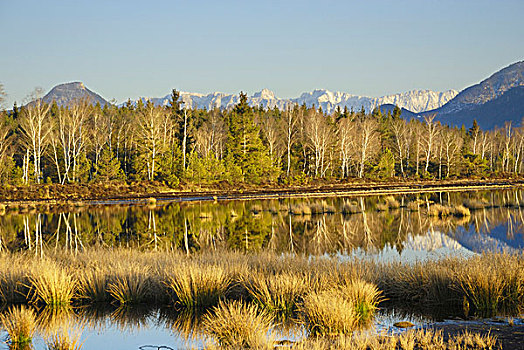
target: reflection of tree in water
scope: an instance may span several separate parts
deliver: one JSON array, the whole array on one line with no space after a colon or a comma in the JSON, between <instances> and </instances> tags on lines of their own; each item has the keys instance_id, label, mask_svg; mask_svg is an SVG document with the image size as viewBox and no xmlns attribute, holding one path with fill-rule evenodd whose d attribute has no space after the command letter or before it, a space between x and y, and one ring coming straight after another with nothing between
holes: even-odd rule
<instances>
[{"instance_id":1,"label":"reflection of tree in water","mask_svg":"<svg viewBox=\"0 0 524 350\"><path fill-rule=\"evenodd\" d=\"M40 255L47 248L63 249L75 253L88 246L131 247L147 250L179 249L189 254L200 249L236 249L244 251L257 251L262 249L303 254L320 254L354 250L355 246L367 249L381 249L386 246L394 246L401 251L408 236L424 235L428 232L439 232L452 235L460 226L467 230L473 229L479 234L489 234L493 228L502 225L507 231L508 240L523 232L524 215L522 211L524 203L522 191L487 191L483 192L457 192L405 195L397 198L401 208L379 208L384 202L384 197L336 198L319 200L313 199L293 199L254 201L195 202L160 204L155 207L137 206L98 206L63 209L57 212L32 213L27 211L21 213L8 210L0 219L0 249L26 249ZM471 216L459 217L447 217L427 216L427 210L435 203L453 207L463 204L471 208ZM342 207L350 201L355 211L342 213ZM318 214L318 207L335 208L335 214L329 210Z\"/></svg>"}]
</instances>

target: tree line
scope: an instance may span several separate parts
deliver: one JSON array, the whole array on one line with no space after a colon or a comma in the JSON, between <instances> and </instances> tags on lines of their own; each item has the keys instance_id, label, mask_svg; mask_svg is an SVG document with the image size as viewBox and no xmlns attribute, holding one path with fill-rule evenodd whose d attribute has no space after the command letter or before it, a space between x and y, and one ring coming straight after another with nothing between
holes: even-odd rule
<instances>
[{"instance_id":1,"label":"tree line","mask_svg":"<svg viewBox=\"0 0 524 350\"><path fill-rule=\"evenodd\" d=\"M44 103L40 98L20 108L15 105L11 111L0 111L0 179L3 184L78 183L109 181L158 181L174 187L181 183L209 184L223 182L304 184L314 179L337 181L355 178L386 179L393 178L418 179L440 179L523 173L524 128L514 128L509 122L501 129L482 131L476 123L469 129L442 125L432 116L409 120L401 119L399 107L383 113L378 107L370 113L337 108L332 114L324 113L321 108L300 106L282 110L248 106L246 94L240 93L239 103L230 109L194 109L184 105L177 90L173 90L168 106L156 106L150 101L133 103L129 101L123 106L91 104L86 100L80 100L66 107Z\"/></svg>"}]
</instances>

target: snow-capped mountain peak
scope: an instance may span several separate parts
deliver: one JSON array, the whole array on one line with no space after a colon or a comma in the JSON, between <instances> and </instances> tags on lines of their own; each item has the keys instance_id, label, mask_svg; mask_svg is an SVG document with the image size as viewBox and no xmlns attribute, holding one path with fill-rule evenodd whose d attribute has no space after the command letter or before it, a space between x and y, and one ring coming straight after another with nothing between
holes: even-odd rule
<instances>
[{"instance_id":1,"label":"snow-capped mountain peak","mask_svg":"<svg viewBox=\"0 0 524 350\"><path fill-rule=\"evenodd\" d=\"M248 103L253 106L261 106L265 108L274 108L285 109L294 105L301 105L321 107L324 112L332 113L337 107L359 110L363 107L368 112L383 104L393 104L417 113L437 108L443 105L457 95L458 91L452 90L441 92L435 92L428 90L415 90L397 94L378 97L359 96L343 92L334 92L324 89L317 89L310 92L304 92L298 98L284 99L278 98L273 91L265 88L248 97ZM208 94L181 92L180 96L185 108L227 109L232 107L239 102L239 95L216 92ZM154 104L167 105L171 96L167 94L164 98L153 99Z\"/></svg>"}]
</instances>

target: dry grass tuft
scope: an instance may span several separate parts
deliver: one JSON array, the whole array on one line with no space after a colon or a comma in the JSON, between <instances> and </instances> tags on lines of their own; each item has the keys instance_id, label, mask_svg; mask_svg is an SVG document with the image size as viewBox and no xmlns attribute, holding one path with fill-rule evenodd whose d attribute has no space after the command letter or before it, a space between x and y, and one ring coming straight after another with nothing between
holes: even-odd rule
<instances>
[{"instance_id":1,"label":"dry grass tuft","mask_svg":"<svg viewBox=\"0 0 524 350\"><path fill-rule=\"evenodd\" d=\"M271 316L261 311L256 305L252 304L247 305L238 301L234 301L229 303L221 303L208 314L204 317L203 326L206 332L212 336L221 347L236 349L273 349L273 343L268 335L273 320Z\"/></svg>"},{"instance_id":2,"label":"dry grass tuft","mask_svg":"<svg viewBox=\"0 0 524 350\"><path fill-rule=\"evenodd\" d=\"M219 266L209 265L200 265L193 263L181 264L175 267L173 273L167 277L165 283L174 303L178 306L186 308L204 308L217 305L220 299L224 297L231 283L231 278L223 268Z\"/></svg>"},{"instance_id":3,"label":"dry grass tuft","mask_svg":"<svg viewBox=\"0 0 524 350\"><path fill-rule=\"evenodd\" d=\"M104 302L110 302L111 300L110 294L108 292L108 286L110 281L110 277L107 271L104 271L98 268L89 271L83 275L79 276L79 282L78 293L80 298L87 301L91 303Z\"/></svg>"},{"instance_id":4,"label":"dry grass tuft","mask_svg":"<svg viewBox=\"0 0 524 350\"><path fill-rule=\"evenodd\" d=\"M442 332L429 329L424 330L414 330L403 333L399 335L389 336L379 334L375 335L368 332L363 333L357 332L347 335L339 335L335 337L327 338L309 338L294 345L292 348L296 350L351 350L355 349L394 350L427 350L446 349L467 350L496 349L500 348L497 343L497 338L489 334L485 335L474 333L465 332L451 337L446 341Z\"/></svg>"},{"instance_id":5,"label":"dry grass tuft","mask_svg":"<svg viewBox=\"0 0 524 350\"><path fill-rule=\"evenodd\" d=\"M400 204L398 200L395 197L391 196L387 196L385 199L386 202L389 208L393 209L397 209L400 208Z\"/></svg>"},{"instance_id":6,"label":"dry grass tuft","mask_svg":"<svg viewBox=\"0 0 524 350\"><path fill-rule=\"evenodd\" d=\"M450 216L461 217L468 217L471 215L470 210L462 205L454 206L456 207L447 206L439 204L434 204L429 207L428 211L428 215L431 216L438 217L442 218Z\"/></svg>"},{"instance_id":7,"label":"dry grass tuft","mask_svg":"<svg viewBox=\"0 0 524 350\"><path fill-rule=\"evenodd\" d=\"M341 287L318 292L314 292L306 296L300 310L303 315L305 323L312 335L319 335L324 336L342 334L349 334L358 328L370 322L377 308L378 303L380 300L380 293L376 286L360 280L355 280Z\"/></svg>"},{"instance_id":8,"label":"dry grass tuft","mask_svg":"<svg viewBox=\"0 0 524 350\"><path fill-rule=\"evenodd\" d=\"M149 281L147 276L150 269L146 266L141 266L140 264L127 261L125 265L119 265L116 271L108 284L107 290L113 299L120 305L140 304L146 301L150 291L149 288Z\"/></svg>"},{"instance_id":9,"label":"dry grass tuft","mask_svg":"<svg viewBox=\"0 0 524 350\"><path fill-rule=\"evenodd\" d=\"M311 215L312 213L311 207L305 204L306 203L302 203L300 204L292 205L290 208L290 213L293 215Z\"/></svg>"},{"instance_id":10,"label":"dry grass tuft","mask_svg":"<svg viewBox=\"0 0 524 350\"><path fill-rule=\"evenodd\" d=\"M256 272L251 274L241 282L247 290L251 299L259 305L270 311L280 313L289 316L296 310L298 303L302 300L304 296L311 288L311 281L308 275L301 275L294 273L289 273L267 274L260 272Z\"/></svg>"},{"instance_id":11,"label":"dry grass tuft","mask_svg":"<svg viewBox=\"0 0 524 350\"><path fill-rule=\"evenodd\" d=\"M22 306L20 307L12 307L4 314L0 314L0 322L7 333L11 347L16 348L21 348L25 345L30 344L37 327L36 316L35 312L31 309Z\"/></svg>"},{"instance_id":12,"label":"dry grass tuft","mask_svg":"<svg viewBox=\"0 0 524 350\"><path fill-rule=\"evenodd\" d=\"M41 303L51 307L58 307L70 305L75 295L77 287L77 282L70 273L52 261L48 260L43 260L41 263L39 268L32 271L29 279L32 297L32 302Z\"/></svg>"},{"instance_id":13,"label":"dry grass tuft","mask_svg":"<svg viewBox=\"0 0 524 350\"><path fill-rule=\"evenodd\" d=\"M484 256L471 258L465 266L461 266L456 275L458 289L464 294L468 306L477 316L491 317L503 312L521 312L524 308L524 281L523 262L518 257L506 254L488 254Z\"/></svg>"},{"instance_id":14,"label":"dry grass tuft","mask_svg":"<svg viewBox=\"0 0 524 350\"><path fill-rule=\"evenodd\" d=\"M408 203L407 208L410 211L419 211L420 209L420 205L421 205L420 201L416 200Z\"/></svg>"},{"instance_id":15,"label":"dry grass tuft","mask_svg":"<svg viewBox=\"0 0 524 350\"><path fill-rule=\"evenodd\" d=\"M379 211L386 211L390 208L389 207L386 203L377 203L376 206L376 210Z\"/></svg>"},{"instance_id":16,"label":"dry grass tuft","mask_svg":"<svg viewBox=\"0 0 524 350\"><path fill-rule=\"evenodd\" d=\"M351 301L358 317L358 325L366 325L371 321L375 314L378 305L382 299L382 292L378 289L376 285L366 282L360 279L356 279L354 280L345 282L341 287L340 290L345 296L347 300Z\"/></svg>"},{"instance_id":17,"label":"dry grass tuft","mask_svg":"<svg viewBox=\"0 0 524 350\"><path fill-rule=\"evenodd\" d=\"M5 303L14 303L14 304L26 302L26 298L29 293L29 281L28 277L30 274L31 264L31 260L24 255L4 254L6 255L0 255L0 302Z\"/></svg>"},{"instance_id":18,"label":"dry grass tuft","mask_svg":"<svg viewBox=\"0 0 524 350\"><path fill-rule=\"evenodd\" d=\"M357 204L349 202L345 202L347 203L344 203L341 210L342 214L347 215L355 214L360 213L362 212L361 207L360 208Z\"/></svg>"}]
</instances>

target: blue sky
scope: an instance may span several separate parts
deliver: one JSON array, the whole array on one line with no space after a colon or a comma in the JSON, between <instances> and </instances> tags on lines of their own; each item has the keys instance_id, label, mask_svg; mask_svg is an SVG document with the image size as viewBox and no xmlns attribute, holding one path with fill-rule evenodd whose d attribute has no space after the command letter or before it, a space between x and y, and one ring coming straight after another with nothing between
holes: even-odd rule
<instances>
[{"instance_id":1,"label":"blue sky","mask_svg":"<svg viewBox=\"0 0 524 350\"><path fill-rule=\"evenodd\" d=\"M524 59L524 0L482 1L415 0L381 1L151 1L0 0L0 80L8 94L8 103L21 102L37 85L46 91L61 82L81 81L107 99L121 100L143 96L164 96L173 88L188 91L205 93L215 91L238 93L241 89L251 94L267 87L281 97L294 97L305 91L321 88L373 96L418 89L446 90L450 88L461 89L477 82L510 63Z\"/></svg>"}]
</instances>

